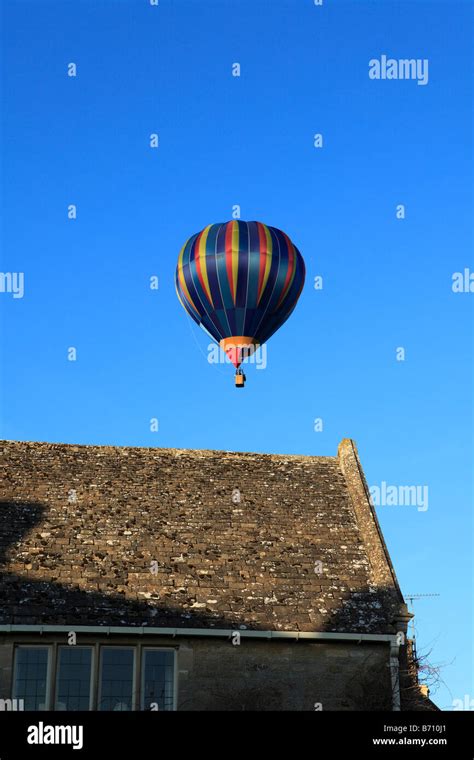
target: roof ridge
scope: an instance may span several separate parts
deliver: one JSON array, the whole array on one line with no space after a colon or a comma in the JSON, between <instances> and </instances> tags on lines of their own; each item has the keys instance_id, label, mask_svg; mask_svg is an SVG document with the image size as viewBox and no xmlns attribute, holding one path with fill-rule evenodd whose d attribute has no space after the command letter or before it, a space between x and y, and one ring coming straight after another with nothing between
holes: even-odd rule
<instances>
[{"instance_id":1,"label":"roof ridge","mask_svg":"<svg viewBox=\"0 0 474 760\"><path fill-rule=\"evenodd\" d=\"M337 462L337 456L331 455L315 455L246 451L240 451L221 449L210 449L165 447L122 445L110 444L82 444L42 441L22 441L3 439L0 442L0 447L6 445L34 447L47 447L90 450L98 449L111 451L116 450L122 451L166 453L205 455L209 455L222 454L234 456L263 457L278 459L320 460Z\"/></svg>"}]
</instances>

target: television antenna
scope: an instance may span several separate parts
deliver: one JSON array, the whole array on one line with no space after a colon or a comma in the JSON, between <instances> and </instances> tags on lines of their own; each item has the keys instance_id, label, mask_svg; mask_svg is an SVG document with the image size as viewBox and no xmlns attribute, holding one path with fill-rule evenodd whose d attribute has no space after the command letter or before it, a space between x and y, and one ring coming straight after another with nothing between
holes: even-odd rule
<instances>
[{"instance_id":1,"label":"television antenna","mask_svg":"<svg viewBox=\"0 0 474 760\"><path fill-rule=\"evenodd\" d=\"M407 594L406 597L410 604L413 615L415 611L414 606L414 600L418 600L424 598L440 597L440 593L423 593L421 594ZM412 638L413 654L416 660L417 653L416 652L416 639L414 621L413 617L411 621L412 629Z\"/></svg>"},{"instance_id":2,"label":"television antenna","mask_svg":"<svg viewBox=\"0 0 474 760\"><path fill-rule=\"evenodd\" d=\"M424 593L422 594L407 594L406 597L409 601L411 603L412 609L414 611L414 607L413 600L418 599L430 597L438 597L441 595L438 593Z\"/></svg>"}]
</instances>

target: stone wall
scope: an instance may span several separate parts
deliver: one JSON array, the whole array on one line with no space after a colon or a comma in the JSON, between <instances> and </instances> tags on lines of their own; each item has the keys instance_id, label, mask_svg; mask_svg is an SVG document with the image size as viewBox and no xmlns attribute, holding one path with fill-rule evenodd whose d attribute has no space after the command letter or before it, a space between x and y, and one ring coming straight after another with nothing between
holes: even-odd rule
<instances>
[{"instance_id":1,"label":"stone wall","mask_svg":"<svg viewBox=\"0 0 474 760\"><path fill-rule=\"evenodd\" d=\"M274 642L261 642L243 639L240 647L224 642L210 642L206 640L190 640L180 645L180 685L179 704L182 709L261 710L283 710L312 711L316 709L329 710L391 710L391 690L388 663L388 645L298 642L286 644Z\"/></svg>"}]
</instances>

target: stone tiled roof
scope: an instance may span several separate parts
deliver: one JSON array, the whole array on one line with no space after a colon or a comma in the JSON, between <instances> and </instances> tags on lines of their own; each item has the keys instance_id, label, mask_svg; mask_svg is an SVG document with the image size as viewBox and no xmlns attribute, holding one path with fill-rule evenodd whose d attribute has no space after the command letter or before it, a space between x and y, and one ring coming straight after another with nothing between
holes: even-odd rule
<instances>
[{"instance_id":1,"label":"stone tiled roof","mask_svg":"<svg viewBox=\"0 0 474 760\"><path fill-rule=\"evenodd\" d=\"M89 446L20 442L0 442L0 624L133 625L281 630L394 633L403 600L371 505L353 441L344 440L336 457L307 457L212 451Z\"/></svg>"}]
</instances>

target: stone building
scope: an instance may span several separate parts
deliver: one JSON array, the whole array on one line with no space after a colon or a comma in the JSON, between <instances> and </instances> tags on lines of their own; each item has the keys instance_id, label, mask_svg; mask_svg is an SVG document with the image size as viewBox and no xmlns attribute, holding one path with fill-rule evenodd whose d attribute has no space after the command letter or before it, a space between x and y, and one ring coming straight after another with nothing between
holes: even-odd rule
<instances>
[{"instance_id":1,"label":"stone building","mask_svg":"<svg viewBox=\"0 0 474 760\"><path fill-rule=\"evenodd\" d=\"M350 710L434 708L420 697L405 643L408 612L373 508L353 440L344 439L335 457L286 456L213 451L87 446L21 442L0 442L0 703L6 708L62 710Z\"/></svg>"}]
</instances>

